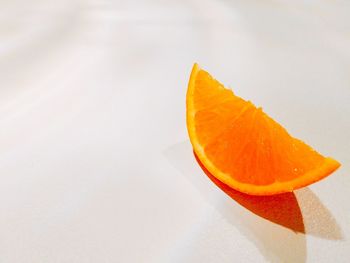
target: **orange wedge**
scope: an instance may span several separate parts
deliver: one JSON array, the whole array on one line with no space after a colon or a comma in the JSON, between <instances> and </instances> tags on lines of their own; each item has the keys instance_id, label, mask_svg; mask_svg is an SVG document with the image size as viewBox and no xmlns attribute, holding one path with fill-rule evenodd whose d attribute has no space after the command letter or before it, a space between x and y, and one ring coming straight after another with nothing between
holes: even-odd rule
<instances>
[{"instance_id":1,"label":"orange wedge","mask_svg":"<svg viewBox=\"0 0 350 263\"><path fill-rule=\"evenodd\" d=\"M189 82L186 100L187 108L187 126L189 135L194 151L203 165L212 175L225 184L238 191L253 195L270 195L292 191L318 181L335 171L341 164L330 157L324 157L302 141L293 137L279 124L252 103L237 96L230 90L226 88L196 64L193 67Z\"/></svg>"}]
</instances>

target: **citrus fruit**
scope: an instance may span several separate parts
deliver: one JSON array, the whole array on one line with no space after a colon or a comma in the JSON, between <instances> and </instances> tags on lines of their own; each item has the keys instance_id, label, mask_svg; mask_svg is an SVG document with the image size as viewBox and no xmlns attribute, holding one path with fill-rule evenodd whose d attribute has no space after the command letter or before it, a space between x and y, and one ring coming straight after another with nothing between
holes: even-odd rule
<instances>
[{"instance_id":1,"label":"citrus fruit","mask_svg":"<svg viewBox=\"0 0 350 263\"><path fill-rule=\"evenodd\" d=\"M320 180L336 170L341 164L330 157L325 157L300 140L291 136L284 128L252 103L237 96L231 90L226 88L196 64L194 64L189 81L186 99L187 111L187 128L194 151L205 168L216 178L233 189L252 195L271 195L286 192L290 192L298 188L303 187Z\"/></svg>"}]
</instances>

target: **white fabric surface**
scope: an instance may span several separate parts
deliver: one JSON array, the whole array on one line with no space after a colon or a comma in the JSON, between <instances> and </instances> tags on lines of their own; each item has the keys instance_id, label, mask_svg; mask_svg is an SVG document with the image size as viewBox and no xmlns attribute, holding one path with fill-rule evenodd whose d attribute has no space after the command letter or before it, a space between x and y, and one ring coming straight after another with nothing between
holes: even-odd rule
<instances>
[{"instance_id":1,"label":"white fabric surface","mask_svg":"<svg viewBox=\"0 0 350 263\"><path fill-rule=\"evenodd\" d=\"M0 0L0 11L0 262L221 262L349 262L350 258L350 171L349 167L350 155L350 5L348 1L233 1L227 0L149 1ZM301 209L305 235L283 225L278 217L267 221L242 198L243 205L227 196L205 176L194 159L188 139L185 123L185 96L188 77L194 61L198 63L241 96L260 105L294 135L303 139L322 153L338 159L343 165L334 175L295 194ZM288 214L290 203L280 209ZM262 211L266 217L275 217L268 211Z\"/></svg>"}]
</instances>

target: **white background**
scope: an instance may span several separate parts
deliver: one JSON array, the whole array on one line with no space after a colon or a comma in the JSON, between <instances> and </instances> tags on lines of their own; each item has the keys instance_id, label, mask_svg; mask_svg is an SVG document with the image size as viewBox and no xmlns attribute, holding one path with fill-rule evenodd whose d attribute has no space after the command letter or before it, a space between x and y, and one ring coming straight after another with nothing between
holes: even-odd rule
<instances>
[{"instance_id":1,"label":"white background","mask_svg":"<svg viewBox=\"0 0 350 263\"><path fill-rule=\"evenodd\" d=\"M229 262L350 262L350 168L350 5L348 1L232 1L228 0L146 1L0 0L0 262ZM239 95L254 102L287 128L291 134L304 140L325 155L338 159L343 165L335 174L318 183L283 197L256 199L234 194L233 199L212 183L199 167L193 156L185 125L185 97L189 73L195 61Z\"/></svg>"}]
</instances>

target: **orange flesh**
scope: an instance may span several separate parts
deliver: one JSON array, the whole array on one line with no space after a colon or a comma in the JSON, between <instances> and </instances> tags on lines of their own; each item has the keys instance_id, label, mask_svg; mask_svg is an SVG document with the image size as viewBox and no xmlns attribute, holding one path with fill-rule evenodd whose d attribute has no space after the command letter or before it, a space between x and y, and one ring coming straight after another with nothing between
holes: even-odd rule
<instances>
[{"instance_id":1,"label":"orange flesh","mask_svg":"<svg viewBox=\"0 0 350 263\"><path fill-rule=\"evenodd\" d=\"M206 71L202 70L195 64L192 72L187 95L187 124L191 141L197 155L206 168L217 178L237 190L251 194L266 195L290 191L319 180L326 176L339 167L340 163L330 158L325 158L303 142L289 135L284 128L263 112L261 108L255 107L251 102L243 100L210 76Z\"/></svg>"}]
</instances>

